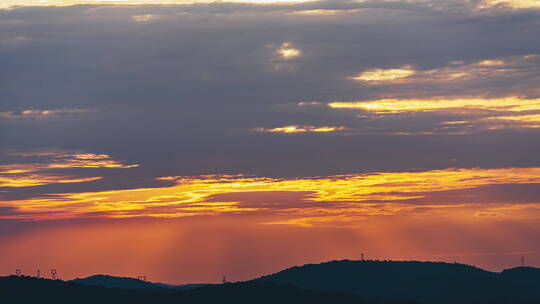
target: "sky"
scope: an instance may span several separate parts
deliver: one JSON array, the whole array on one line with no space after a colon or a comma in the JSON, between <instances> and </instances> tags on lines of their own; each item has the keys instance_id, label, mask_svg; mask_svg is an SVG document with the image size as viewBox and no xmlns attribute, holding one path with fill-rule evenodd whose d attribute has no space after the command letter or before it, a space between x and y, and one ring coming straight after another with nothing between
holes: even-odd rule
<instances>
[{"instance_id":1,"label":"sky","mask_svg":"<svg viewBox=\"0 0 540 304\"><path fill-rule=\"evenodd\" d=\"M144 274L149 280L173 283L220 282L224 274L230 281L247 280L292 266L338 259L359 259L362 252L368 259L460 262L495 271L518 266L523 255L528 266L540 266L540 2L521 0L236 1L183 1L3 0L0 9L0 276L22 270L25 275L57 269L59 278L68 279L101 273L135 277Z\"/></svg>"}]
</instances>

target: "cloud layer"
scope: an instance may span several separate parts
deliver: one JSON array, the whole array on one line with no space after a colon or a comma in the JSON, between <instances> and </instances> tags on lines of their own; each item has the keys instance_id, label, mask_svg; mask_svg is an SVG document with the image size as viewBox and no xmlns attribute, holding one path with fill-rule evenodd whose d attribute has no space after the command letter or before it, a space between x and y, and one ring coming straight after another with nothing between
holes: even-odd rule
<instances>
[{"instance_id":1,"label":"cloud layer","mask_svg":"<svg viewBox=\"0 0 540 304\"><path fill-rule=\"evenodd\" d=\"M217 228L233 231L228 243L243 244L251 227L270 239L286 238L289 232L316 243L319 235L328 235L325 240L340 240L332 256L361 249L349 245L360 239L362 244L380 252L448 253L474 243L470 252L537 252L539 187L540 77L540 12L536 1L481 0L311 1L287 3L235 2L162 3L137 1L139 5L99 4L89 1L16 1L3 1L0 11L0 200L0 235L14 232L4 243L22 249L29 232L42 225L89 225L94 228L78 228L91 238L110 228L123 237L130 234L117 226L167 221L167 228L152 228L156 235L174 238L170 229L181 234L204 227L205 248L219 247L222 254L230 248L211 236ZM240 245L231 249L230 256L242 256ZM309 255L309 249L298 250L297 257ZM433 239L449 239L448 243L425 241ZM294 239L286 244L307 244ZM381 246L383 240L397 247ZM72 235L59 228L68 240ZM39 243L50 235L32 240ZM405 239L416 245L409 249Z\"/></svg>"}]
</instances>

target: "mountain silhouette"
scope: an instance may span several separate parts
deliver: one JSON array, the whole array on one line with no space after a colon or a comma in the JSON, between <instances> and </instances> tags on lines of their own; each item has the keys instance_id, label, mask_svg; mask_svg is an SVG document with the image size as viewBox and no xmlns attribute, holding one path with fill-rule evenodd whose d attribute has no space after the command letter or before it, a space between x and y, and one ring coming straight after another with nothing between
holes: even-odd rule
<instances>
[{"instance_id":1,"label":"mountain silhouette","mask_svg":"<svg viewBox=\"0 0 540 304\"><path fill-rule=\"evenodd\" d=\"M13 276L9 277L0 277L0 303L17 303L94 304L142 303L163 304L175 303L184 304L206 304L225 303L248 304L273 304L277 303L290 304L306 303L319 304L337 303L344 304L408 304L403 302L386 302L375 300L368 300L356 295L329 292L305 290L291 286L278 286L270 283L256 282L230 283L218 285L210 285L188 290L177 290L171 293L157 293L143 289L111 288L107 287L86 285L70 281L51 280L37 278Z\"/></svg>"},{"instance_id":2,"label":"mountain silhouette","mask_svg":"<svg viewBox=\"0 0 540 304\"><path fill-rule=\"evenodd\" d=\"M413 304L447 304L451 303L470 304L540 304L540 269L529 267L519 267L505 270L501 273L489 272L469 265L430 262L365 261L342 260L294 267L250 281L212 285L171 285L147 282L135 279L99 275L71 281L52 280L28 277L0 277L0 303L105 303L172 303L201 304L221 302L226 303L297 303Z\"/></svg>"},{"instance_id":3,"label":"mountain silhouette","mask_svg":"<svg viewBox=\"0 0 540 304\"><path fill-rule=\"evenodd\" d=\"M107 287L111 288L134 289L148 289L165 288L152 283L133 278L125 277L118 277L106 275L95 275L85 278L78 278L71 281L74 282L86 285Z\"/></svg>"},{"instance_id":4,"label":"mountain silhouette","mask_svg":"<svg viewBox=\"0 0 540 304\"><path fill-rule=\"evenodd\" d=\"M533 287L538 288L540 285L540 269L531 267L517 267L510 269L505 270L500 274L504 279L519 283L525 286Z\"/></svg>"},{"instance_id":5,"label":"mountain silhouette","mask_svg":"<svg viewBox=\"0 0 540 304\"><path fill-rule=\"evenodd\" d=\"M522 267L506 270L501 273L494 273L471 266L459 264L428 262L368 261L354 261L344 260L295 267L257 279L258 282L268 282L280 285L294 286L306 289L349 293L361 295L370 298L377 298L391 300L404 300L422 303L510 303L514 304L523 303L540 303L539 281L540 277L540 269L526 267Z\"/></svg>"},{"instance_id":6,"label":"mountain silhouette","mask_svg":"<svg viewBox=\"0 0 540 304\"><path fill-rule=\"evenodd\" d=\"M84 278L78 278L71 281L73 282L85 285L106 287L111 288L134 289L144 289L148 291L159 292L171 292L175 290L188 290L208 285L210 284L193 284L175 285L160 283L154 283L133 278L112 276L108 275L95 275Z\"/></svg>"}]
</instances>

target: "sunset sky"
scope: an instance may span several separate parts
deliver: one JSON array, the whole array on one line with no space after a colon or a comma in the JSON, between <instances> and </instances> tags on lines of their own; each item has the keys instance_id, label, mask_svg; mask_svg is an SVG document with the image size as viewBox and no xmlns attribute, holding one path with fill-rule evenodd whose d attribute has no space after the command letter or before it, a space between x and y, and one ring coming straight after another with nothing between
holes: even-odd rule
<instances>
[{"instance_id":1,"label":"sunset sky","mask_svg":"<svg viewBox=\"0 0 540 304\"><path fill-rule=\"evenodd\" d=\"M540 266L540 0L323 0L319 1L47 0L0 0L0 276L22 269L24 275L56 268L61 278L68 279L101 273L124 276L145 275L149 280L172 283L219 282L224 274L232 281L249 279L295 265L338 259L359 259L362 252L368 259L455 261L498 271L519 265L521 255L529 266Z\"/></svg>"}]
</instances>

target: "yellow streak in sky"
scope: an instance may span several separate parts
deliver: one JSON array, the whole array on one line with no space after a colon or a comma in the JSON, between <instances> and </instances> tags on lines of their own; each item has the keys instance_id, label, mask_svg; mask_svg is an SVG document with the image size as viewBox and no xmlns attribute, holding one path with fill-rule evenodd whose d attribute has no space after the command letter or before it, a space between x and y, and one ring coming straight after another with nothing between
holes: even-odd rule
<instances>
[{"instance_id":1,"label":"yellow streak in sky","mask_svg":"<svg viewBox=\"0 0 540 304\"><path fill-rule=\"evenodd\" d=\"M484 60L477 63L477 64L481 66L502 66L506 65L506 62L502 60Z\"/></svg>"},{"instance_id":2,"label":"yellow streak in sky","mask_svg":"<svg viewBox=\"0 0 540 304\"><path fill-rule=\"evenodd\" d=\"M506 129L510 126L514 126L517 122L517 127L524 128L531 128L533 129L540 128L540 114L533 114L529 115L507 115L491 117L485 118L481 120L490 123L487 128L490 130Z\"/></svg>"},{"instance_id":3,"label":"yellow streak in sky","mask_svg":"<svg viewBox=\"0 0 540 304\"><path fill-rule=\"evenodd\" d=\"M13 152L8 154L20 157L45 157L49 158L44 162L0 165L0 187L24 187L60 183L69 183L88 182L101 179L103 177L94 177L80 178L72 175L60 174L51 171L57 169L80 168L132 168L139 165L127 165L115 160L111 159L109 155L104 154L82 153L68 153L64 151L46 150L47 151L29 152Z\"/></svg>"},{"instance_id":4,"label":"yellow streak in sky","mask_svg":"<svg viewBox=\"0 0 540 304\"><path fill-rule=\"evenodd\" d=\"M310 132L319 133L333 132L346 129L345 127L323 126L324 127L304 126L298 126L294 125L292 126L288 126L269 129L260 128L256 129L257 132L278 133L306 133Z\"/></svg>"},{"instance_id":5,"label":"yellow streak in sky","mask_svg":"<svg viewBox=\"0 0 540 304\"><path fill-rule=\"evenodd\" d=\"M349 79L365 83L369 85L398 84L402 85L433 84L447 84L451 82L462 82L477 79L520 77L527 75L531 77L536 77L536 75L530 71L529 67L535 64L539 56L532 54L523 56L509 56L502 59L486 59L468 63L461 61L454 61L443 67L429 70L415 70L409 65L393 69L377 69L369 70Z\"/></svg>"},{"instance_id":6,"label":"yellow streak in sky","mask_svg":"<svg viewBox=\"0 0 540 304\"><path fill-rule=\"evenodd\" d=\"M273 211L279 212L284 221L295 217L354 216L395 215L414 210L415 205L400 203L404 199L411 200L429 197L430 193L439 191L469 189L490 185L540 183L540 166L531 168L471 169L452 169L417 172L386 172L369 174L290 179L254 178L243 176L235 176L167 177L167 180L175 180L174 186L159 188L146 188L98 192L61 194L57 198L33 199L23 201L5 201L3 205L17 207L20 212L40 212L55 211L61 215L43 215L51 217L76 217L91 213L98 212L105 217L132 217L143 216L166 217L230 213L261 212L271 215ZM269 196L273 192L277 193L298 192L301 196L293 202ZM242 205L243 194L248 194L256 200L246 205ZM433 202L433 208L444 208L444 201ZM272 202L271 207L264 203ZM227 194L226 198L218 196Z\"/></svg>"},{"instance_id":7,"label":"yellow streak in sky","mask_svg":"<svg viewBox=\"0 0 540 304\"><path fill-rule=\"evenodd\" d=\"M379 113L395 113L412 112L433 111L451 109L471 109L517 111L540 110L540 99L524 99L517 97L506 97L508 98L485 99L481 98L471 99L423 99L413 100L385 99L373 101L359 102L332 102L328 104L330 108L341 109L359 109Z\"/></svg>"},{"instance_id":8,"label":"yellow streak in sky","mask_svg":"<svg viewBox=\"0 0 540 304\"><path fill-rule=\"evenodd\" d=\"M531 115L511 116L503 116L493 117L493 119L504 120L518 121L525 122L531 122L540 123L540 114L533 114Z\"/></svg>"},{"instance_id":9,"label":"yellow streak in sky","mask_svg":"<svg viewBox=\"0 0 540 304\"><path fill-rule=\"evenodd\" d=\"M507 7L515 9L523 9L540 8L540 1L536 0L484 0L482 3L481 8L487 8L497 6Z\"/></svg>"},{"instance_id":10,"label":"yellow streak in sky","mask_svg":"<svg viewBox=\"0 0 540 304\"><path fill-rule=\"evenodd\" d=\"M411 113L450 113L454 115L463 115L463 119L456 121L439 122L447 126L440 130L448 130L450 124L458 127L462 125L466 129L458 130L452 130L450 134L467 134L474 130L527 129L535 129L540 128L540 99L527 99L515 97L497 98L488 99L484 98L444 99L387 99L359 102L332 102L327 104L330 108L337 109L364 110L379 115L392 114L397 115ZM429 130L427 134L435 134ZM399 135L408 133L395 133ZM297 105L302 106L304 102Z\"/></svg>"},{"instance_id":11,"label":"yellow streak in sky","mask_svg":"<svg viewBox=\"0 0 540 304\"><path fill-rule=\"evenodd\" d=\"M16 164L0 165L0 174L28 173L41 171L49 169L70 168L131 168L140 166L138 165L126 165L116 160L110 159L110 155L102 154L82 153L78 154L67 154L59 153L57 154L48 154L54 159L48 162L40 163ZM15 153L15 155L24 156L32 156L32 154L26 153L20 153L22 154Z\"/></svg>"},{"instance_id":12,"label":"yellow streak in sky","mask_svg":"<svg viewBox=\"0 0 540 304\"><path fill-rule=\"evenodd\" d=\"M376 82L388 81L397 79L406 78L415 74L417 72L409 66L405 66L397 69L375 69L364 72L355 77L351 77L351 79L359 81Z\"/></svg>"}]
</instances>

